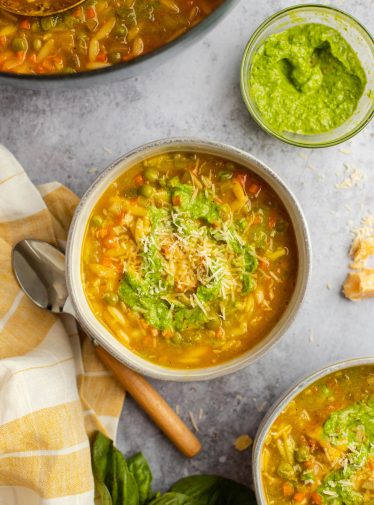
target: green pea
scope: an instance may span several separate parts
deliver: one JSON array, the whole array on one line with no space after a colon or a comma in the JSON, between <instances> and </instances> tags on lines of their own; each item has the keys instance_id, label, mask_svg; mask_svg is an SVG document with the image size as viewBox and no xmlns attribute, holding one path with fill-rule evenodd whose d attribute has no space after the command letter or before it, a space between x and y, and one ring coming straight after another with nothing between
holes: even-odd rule
<instances>
[{"instance_id":1,"label":"green pea","mask_svg":"<svg viewBox=\"0 0 374 505\"><path fill-rule=\"evenodd\" d=\"M137 196L138 192L137 193L137 188L133 187L125 189L123 193L125 197L129 198L133 198Z\"/></svg>"},{"instance_id":2,"label":"green pea","mask_svg":"<svg viewBox=\"0 0 374 505\"><path fill-rule=\"evenodd\" d=\"M141 186L139 190L139 193L146 198L150 198L152 195L154 191L154 189L151 185L147 184L145 184Z\"/></svg>"},{"instance_id":3,"label":"green pea","mask_svg":"<svg viewBox=\"0 0 374 505\"><path fill-rule=\"evenodd\" d=\"M300 462L304 462L309 460L310 459L310 455L308 447L304 446L302 446L296 450L295 455L297 461Z\"/></svg>"},{"instance_id":4,"label":"green pea","mask_svg":"<svg viewBox=\"0 0 374 505\"><path fill-rule=\"evenodd\" d=\"M292 465L286 462L281 462L283 463L280 463L277 469L277 473L281 478L286 479L291 479L293 478L295 474L294 469Z\"/></svg>"},{"instance_id":5,"label":"green pea","mask_svg":"<svg viewBox=\"0 0 374 505\"><path fill-rule=\"evenodd\" d=\"M115 305L118 303L119 299L118 295L116 293L112 292L107 292L103 294L103 299L107 305Z\"/></svg>"},{"instance_id":6,"label":"green pea","mask_svg":"<svg viewBox=\"0 0 374 505\"><path fill-rule=\"evenodd\" d=\"M169 181L169 186L172 187L176 187L180 182L180 180L178 176L176 176L172 177Z\"/></svg>"},{"instance_id":7,"label":"green pea","mask_svg":"<svg viewBox=\"0 0 374 505\"><path fill-rule=\"evenodd\" d=\"M286 231L288 227L288 223L285 221L281 219L278 219L276 223L275 228L277 232L281 233Z\"/></svg>"},{"instance_id":8,"label":"green pea","mask_svg":"<svg viewBox=\"0 0 374 505\"><path fill-rule=\"evenodd\" d=\"M304 471L301 475L301 480L306 481L313 481L315 480L315 476L314 472L310 471Z\"/></svg>"},{"instance_id":9,"label":"green pea","mask_svg":"<svg viewBox=\"0 0 374 505\"><path fill-rule=\"evenodd\" d=\"M42 41L40 39L36 39L34 40L33 41L33 47L35 51L39 51L41 49L42 45Z\"/></svg>"},{"instance_id":10,"label":"green pea","mask_svg":"<svg viewBox=\"0 0 374 505\"><path fill-rule=\"evenodd\" d=\"M91 220L91 224L96 227L101 227L104 221L102 217L98 215L94 215Z\"/></svg>"},{"instance_id":11,"label":"green pea","mask_svg":"<svg viewBox=\"0 0 374 505\"><path fill-rule=\"evenodd\" d=\"M144 206L142 207L147 207L149 202L148 198L143 197L145 196L140 195L138 198L138 201L139 205Z\"/></svg>"},{"instance_id":12,"label":"green pea","mask_svg":"<svg viewBox=\"0 0 374 505\"><path fill-rule=\"evenodd\" d=\"M220 319L218 317L213 319L212 319L205 323L206 328L210 330L217 330L221 325Z\"/></svg>"},{"instance_id":13,"label":"green pea","mask_svg":"<svg viewBox=\"0 0 374 505\"><path fill-rule=\"evenodd\" d=\"M42 17L40 21L42 29L45 31L47 31L55 27L58 19L57 16L49 16L47 17Z\"/></svg>"},{"instance_id":14,"label":"green pea","mask_svg":"<svg viewBox=\"0 0 374 505\"><path fill-rule=\"evenodd\" d=\"M73 16L69 15L66 15L64 18L63 22L66 28L72 28L78 23L78 19Z\"/></svg>"},{"instance_id":15,"label":"green pea","mask_svg":"<svg viewBox=\"0 0 374 505\"><path fill-rule=\"evenodd\" d=\"M40 29L40 25L39 20L36 20L32 22L31 27L31 31L34 32L38 32Z\"/></svg>"},{"instance_id":16,"label":"green pea","mask_svg":"<svg viewBox=\"0 0 374 505\"><path fill-rule=\"evenodd\" d=\"M326 385L324 384L323 386L322 384L321 391L324 395L328 396L331 392L330 388Z\"/></svg>"},{"instance_id":17,"label":"green pea","mask_svg":"<svg viewBox=\"0 0 374 505\"><path fill-rule=\"evenodd\" d=\"M222 181L230 180L233 176L233 172L232 171L224 170L222 172L221 170L218 174L219 179Z\"/></svg>"},{"instance_id":18,"label":"green pea","mask_svg":"<svg viewBox=\"0 0 374 505\"><path fill-rule=\"evenodd\" d=\"M121 38L126 37L126 36L128 32L127 27L121 24L116 24L116 25L113 32L114 36Z\"/></svg>"},{"instance_id":19,"label":"green pea","mask_svg":"<svg viewBox=\"0 0 374 505\"><path fill-rule=\"evenodd\" d=\"M109 62L113 64L119 63L121 61L122 57L120 52L110 52L108 56Z\"/></svg>"},{"instance_id":20,"label":"green pea","mask_svg":"<svg viewBox=\"0 0 374 505\"><path fill-rule=\"evenodd\" d=\"M26 39L21 37L15 37L12 41L12 48L15 52L22 51L27 51L28 47L28 44Z\"/></svg>"},{"instance_id":21,"label":"green pea","mask_svg":"<svg viewBox=\"0 0 374 505\"><path fill-rule=\"evenodd\" d=\"M144 172L144 176L148 181L153 182L157 181L158 177L159 177L159 173L157 169L151 167L147 167Z\"/></svg>"}]
</instances>

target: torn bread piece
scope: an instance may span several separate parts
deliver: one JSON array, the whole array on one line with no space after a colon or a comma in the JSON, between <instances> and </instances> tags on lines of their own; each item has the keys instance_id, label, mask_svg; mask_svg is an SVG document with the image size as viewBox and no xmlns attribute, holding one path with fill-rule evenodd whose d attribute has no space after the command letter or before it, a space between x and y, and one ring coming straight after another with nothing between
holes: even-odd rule
<instances>
[{"instance_id":1,"label":"torn bread piece","mask_svg":"<svg viewBox=\"0 0 374 505\"><path fill-rule=\"evenodd\" d=\"M350 264L350 268L354 269L358 269L365 268L365 263L368 258L374 254L374 236L369 236L371 237L361 238L357 237L353 242L350 252L350 255L353 260L354 261Z\"/></svg>"},{"instance_id":2,"label":"torn bread piece","mask_svg":"<svg viewBox=\"0 0 374 505\"><path fill-rule=\"evenodd\" d=\"M374 256L374 221L373 216L368 216L362 219L362 226L354 231L356 235L351 247L349 254L353 261L351 262L350 267L353 271L348 274L343 286L343 292L345 296L351 300L356 301L374 296L374 269L366 267L369 258Z\"/></svg>"},{"instance_id":3,"label":"torn bread piece","mask_svg":"<svg viewBox=\"0 0 374 505\"><path fill-rule=\"evenodd\" d=\"M357 301L365 298L374 297L374 269L363 268L363 269L353 272L349 273L344 283L343 288L344 295L348 298L353 301Z\"/></svg>"}]
</instances>

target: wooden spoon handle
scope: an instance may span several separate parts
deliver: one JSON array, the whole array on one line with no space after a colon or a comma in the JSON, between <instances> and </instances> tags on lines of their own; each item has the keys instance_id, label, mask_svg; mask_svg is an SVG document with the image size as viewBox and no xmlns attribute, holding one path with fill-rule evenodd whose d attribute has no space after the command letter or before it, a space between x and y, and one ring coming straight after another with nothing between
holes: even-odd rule
<instances>
[{"instance_id":1,"label":"wooden spoon handle","mask_svg":"<svg viewBox=\"0 0 374 505\"><path fill-rule=\"evenodd\" d=\"M100 359L129 393L132 397L141 407L177 448L187 457L193 457L199 453L201 449L200 442L173 410L145 378L138 374L119 362L100 346L96 346L96 353Z\"/></svg>"}]
</instances>

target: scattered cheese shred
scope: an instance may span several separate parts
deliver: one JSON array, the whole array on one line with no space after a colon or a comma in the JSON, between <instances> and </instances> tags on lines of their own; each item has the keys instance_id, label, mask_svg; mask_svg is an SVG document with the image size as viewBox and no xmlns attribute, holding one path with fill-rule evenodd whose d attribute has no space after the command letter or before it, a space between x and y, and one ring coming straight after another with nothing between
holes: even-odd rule
<instances>
[{"instance_id":1,"label":"scattered cheese shred","mask_svg":"<svg viewBox=\"0 0 374 505\"><path fill-rule=\"evenodd\" d=\"M194 429L197 433L199 432L199 428L196 421L195 417L192 411L189 411L189 415L191 422L192 425Z\"/></svg>"},{"instance_id":2,"label":"scattered cheese shred","mask_svg":"<svg viewBox=\"0 0 374 505\"><path fill-rule=\"evenodd\" d=\"M346 173L348 173L347 177L340 183L336 184L336 188L341 189L346 189L351 188L358 185L364 178L365 180L365 174L364 174L356 168L351 167L349 164L344 164L345 166Z\"/></svg>"},{"instance_id":3,"label":"scattered cheese shred","mask_svg":"<svg viewBox=\"0 0 374 505\"><path fill-rule=\"evenodd\" d=\"M246 450L253 444L253 440L249 435L245 434L244 434L240 436L235 440L234 445L235 449L241 452Z\"/></svg>"}]
</instances>

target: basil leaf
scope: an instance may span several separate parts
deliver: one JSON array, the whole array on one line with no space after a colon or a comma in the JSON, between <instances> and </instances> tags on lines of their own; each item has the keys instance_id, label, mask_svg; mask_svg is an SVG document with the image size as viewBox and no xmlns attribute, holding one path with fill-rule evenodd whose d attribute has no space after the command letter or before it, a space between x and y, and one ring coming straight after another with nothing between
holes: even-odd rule
<instances>
[{"instance_id":1,"label":"basil leaf","mask_svg":"<svg viewBox=\"0 0 374 505\"><path fill-rule=\"evenodd\" d=\"M113 444L112 440L111 440L102 433L98 432L96 436L95 440L93 444L92 455L92 461L94 477L100 482L104 482L106 476L109 457L112 450Z\"/></svg>"},{"instance_id":2,"label":"basil leaf","mask_svg":"<svg viewBox=\"0 0 374 505\"><path fill-rule=\"evenodd\" d=\"M97 499L101 505L112 505L112 500L109 491L103 482L101 482L96 479L95 480L95 504Z\"/></svg>"},{"instance_id":3,"label":"basil leaf","mask_svg":"<svg viewBox=\"0 0 374 505\"><path fill-rule=\"evenodd\" d=\"M184 494L194 499L200 505L256 505L255 494L246 487L231 480L216 476L206 475L195 475L180 480L172 486L171 491Z\"/></svg>"},{"instance_id":4,"label":"basil leaf","mask_svg":"<svg viewBox=\"0 0 374 505\"><path fill-rule=\"evenodd\" d=\"M152 473L146 459L142 453L137 453L127 461L129 470L134 477L137 484L139 495L139 505L143 505L149 500L152 495L151 482L152 484Z\"/></svg>"},{"instance_id":5,"label":"basil leaf","mask_svg":"<svg viewBox=\"0 0 374 505\"><path fill-rule=\"evenodd\" d=\"M115 448L113 449L116 461L116 469L118 488L118 505L139 505L139 494L137 484L133 475L129 470L125 459L121 452Z\"/></svg>"},{"instance_id":6,"label":"basil leaf","mask_svg":"<svg viewBox=\"0 0 374 505\"><path fill-rule=\"evenodd\" d=\"M120 505L118 489L117 460L113 445L111 451L108 457L107 472L106 471L105 483L110 492L112 499L113 505Z\"/></svg>"},{"instance_id":7,"label":"basil leaf","mask_svg":"<svg viewBox=\"0 0 374 505\"><path fill-rule=\"evenodd\" d=\"M200 505L189 497L183 494L172 492L168 492L163 495L158 497L150 502L149 501L149 505Z\"/></svg>"}]
</instances>

